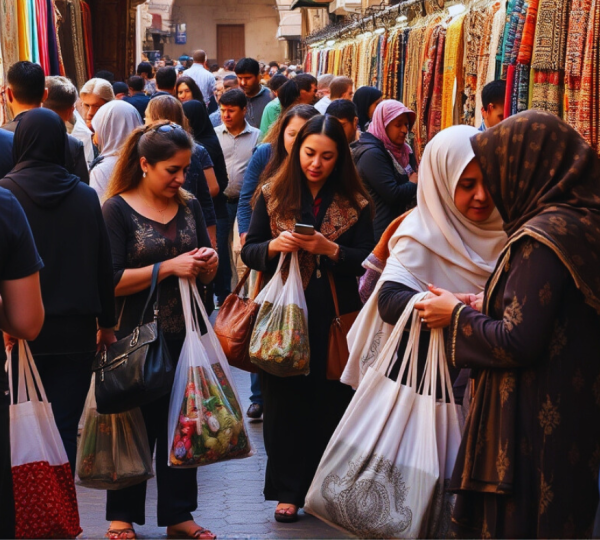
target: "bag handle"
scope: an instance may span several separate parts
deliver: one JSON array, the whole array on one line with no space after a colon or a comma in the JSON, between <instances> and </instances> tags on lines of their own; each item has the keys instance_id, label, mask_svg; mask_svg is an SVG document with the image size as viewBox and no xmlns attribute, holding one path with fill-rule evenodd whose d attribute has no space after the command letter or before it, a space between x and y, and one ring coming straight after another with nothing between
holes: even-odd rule
<instances>
[{"instance_id":1,"label":"bag handle","mask_svg":"<svg viewBox=\"0 0 600 540\"><path fill-rule=\"evenodd\" d=\"M332 272L328 271L327 272L327 273L332 294L335 311L336 317L338 320L340 317L340 313L337 294L335 282Z\"/></svg>"},{"instance_id":2,"label":"bag handle","mask_svg":"<svg viewBox=\"0 0 600 540\"><path fill-rule=\"evenodd\" d=\"M152 297L154 293L157 288L158 282L158 276L161 263L154 263L152 274L151 283L149 292L144 308L142 312L138 326L143 326L144 317L150 304ZM157 292L157 297L154 305L155 319L158 315L158 307L159 295Z\"/></svg>"},{"instance_id":3,"label":"bag handle","mask_svg":"<svg viewBox=\"0 0 600 540\"><path fill-rule=\"evenodd\" d=\"M24 340L18 340L18 381L19 383L16 403L23 403L29 401L36 402L40 402L40 396L43 403L49 403L39 373L32 356L28 343ZM9 384L9 392L11 404L15 403L12 373L12 367L11 352L7 352Z\"/></svg>"},{"instance_id":4,"label":"bag handle","mask_svg":"<svg viewBox=\"0 0 600 540\"><path fill-rule=\"evenodd\" d=\"M247 268L244 273L242 277L238 282L232 294L239 295L243 287L249 278L252 270L251 268ZM250 296L250 300L254 300L258 295L260 291L260 286L262 282L262 272L259 271L257 274L257 280L254 288Z\"/></svg>"}]
</instances>

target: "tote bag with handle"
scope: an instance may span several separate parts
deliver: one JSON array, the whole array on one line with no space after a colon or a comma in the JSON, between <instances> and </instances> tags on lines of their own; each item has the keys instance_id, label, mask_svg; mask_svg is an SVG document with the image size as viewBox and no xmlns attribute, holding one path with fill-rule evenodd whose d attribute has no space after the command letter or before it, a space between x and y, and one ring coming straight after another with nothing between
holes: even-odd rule
<instances>
[{"instance_id":1,"label":"tote bag with handle","mask_svg":"<svg viewBox=\"0 0 600 540\"><path fill-rule=\"evenodd\" d=\"M10 422L11 456L16 518L16 538L74 538L81 533L75 487L68 459L37 369L27 343L21 339L18 343L18 391L14 396L11 363L9 359Z\"/></svg>"},{"instance_id":2,"label":"tote bag with handle","mask_svg":"<svg viewBox=\"0 0 600 540\"><path fill-rule=\"evenodd\" d=\"M427 294L422 292L411 299L376 362L367 372L327 447L307 495L305 510L334 526L363 538L415 538L426 534L427 522L440 469L436 433L436 404L437 366L439 351L434 340L430 347L420 392L417 383L418 345L421 324L413 305ZM395 354L408 320L412 314L412 323L407 347L401 364L398 380L393 381L387 376L395 360Z\"/></svg>"}]
</instances>

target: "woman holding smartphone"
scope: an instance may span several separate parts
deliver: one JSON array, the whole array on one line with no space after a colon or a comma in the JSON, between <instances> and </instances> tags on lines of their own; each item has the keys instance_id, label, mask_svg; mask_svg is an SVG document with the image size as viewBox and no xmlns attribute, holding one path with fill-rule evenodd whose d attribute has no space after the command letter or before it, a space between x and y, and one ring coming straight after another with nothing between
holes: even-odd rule
<instances>
[{"instance_id":1,"label":"woman holding smartphone","mask_svg":"<svg viewBox=\"0 0 600 540\"><path fill-rule=\"evenodd\" d=\"M275 270L281 253L298 252L306 301L310 347L310 375L282 378L261 372L261 385L265 404L264 413L264 436L268 458L264 493L266 499L279 501L274 518L281 522L295 522L323 453L352 396L352 390L338 381L326 380L329 329L335 313L329 274L333 278L341 314L358 311L362 305L358 293L357 277L364 272L362 262L374 247L371 202L354 166L343 128L337 119L329 116L316 116L307 122L299 132L288 159L275 175L265 184L255 206L241 259L251 268L271 275Z\"/></svg>"}]
</instances>

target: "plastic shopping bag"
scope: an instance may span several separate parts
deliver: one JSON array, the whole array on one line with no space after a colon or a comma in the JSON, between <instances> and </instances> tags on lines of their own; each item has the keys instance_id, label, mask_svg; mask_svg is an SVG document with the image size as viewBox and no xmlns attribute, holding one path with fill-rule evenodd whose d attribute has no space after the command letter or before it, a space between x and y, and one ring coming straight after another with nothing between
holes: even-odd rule
<instances>
[{"instance_id":1,"label":"plastic shopping bag","mask_svg":"<svg viewBox=\"0 0 600 540\"><path fill-rule=\"evenodd\" d=\"M392 381L387 375L394 363L396 351L408 319L413 313L414 304L423 298L425 294L417 294L410 301L377 361L367 372L327 447L307 495L305 510L332 525L362 538L415 538L425 536L435 488L439 477L439 458L436 440L436 396L437 374L435 366L439 365L439 350L434 342L430 347L421 388L417 383L418 346L420 330L420 320L415 312L412 319L410 335L397 381ZM442 332L434 329L433 334Z\"/></svg>"},{"instance_id":2,"label":"plastic shopping bag","mask_svg":"<svg viewBox=\"0 0 600 540\"><path fill-rule=\"evenodd\" d=\"M245 458L254 454L245 424L238 394L233 384L227 361L209 320L194 282L180 279L180 286L186 329L186 336L178 363L169 407L168 432L168 465L172 467L189 468L235 458ZM199 322L201 316L208 332L201 336Z\"/></svg>"},{"instance_id":3,"label":"plastic shopping bag","mask_svg":"<svg viewBox=\"0 0 600 540\"><path fill-rule=\"evenodd\" d=\"M75 538L81 531L75 488L68 459L37 369L26 341L19 340L18 345L18 391L14 394L11 363L9 359L10 424L11 456L16 518L16 538Z\"/></svg>"},{"instance_id":4,"label":"plastic shopping bag","mask_svg":"<svg viewBox=\"0 0 600 540\"><path fill-rule=\"evenodd\" d=\"M94 374L86 402L84 412L84 425L77 452L76 473L76 483L89 488L105 490L116 490L134 485L153 477L152 460L143 416L139 408L116 414L99 414L96 407Z\"/></svg>"},{"instance_id":5,"label":"plastic shopping bag","mask_svg":"<svg viewBox=\"0 0 600 540\"><path fill-rule=\"evenodd\" d=\"M284 285L281 272L286 255L282 253L276 273L271 280L254 301L261 305L250 342L250 358L253 363L270 374L282 377L308 374L310 370L309 362L310 356L306 302L300 273L297 252L290 255L289 275Z\"/></svg>"}]
</instances>

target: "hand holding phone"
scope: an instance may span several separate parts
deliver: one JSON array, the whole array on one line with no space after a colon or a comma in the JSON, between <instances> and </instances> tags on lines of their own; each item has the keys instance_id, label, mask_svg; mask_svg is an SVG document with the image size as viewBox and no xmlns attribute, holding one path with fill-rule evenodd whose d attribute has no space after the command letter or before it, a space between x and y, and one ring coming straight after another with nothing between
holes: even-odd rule
<instances>
[{"instance_id":1,"label":"hand holding phone","mask_svg":"<svg viewBox=\"0 0 600 540\"><path fill-rule=\"evenodd\" d=\"M294 233L304 235L311 236L315 234L315 230L313 225L306 224L296 223L294 229Z\"/></svg>"}]
</instances>

